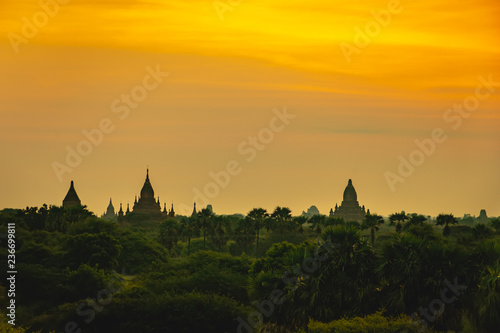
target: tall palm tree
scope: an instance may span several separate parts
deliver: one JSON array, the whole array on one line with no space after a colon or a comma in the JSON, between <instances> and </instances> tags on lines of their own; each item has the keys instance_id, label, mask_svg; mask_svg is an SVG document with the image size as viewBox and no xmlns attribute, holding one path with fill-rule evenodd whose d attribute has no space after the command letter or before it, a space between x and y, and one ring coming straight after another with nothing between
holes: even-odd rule
<instances>
[{"instance_id":1,"label":"tall palm tree","mask_svg":"<svg viewBox=\"0 0 500 333\"><path fill-rule=\"evenodd\" d=\"M273 213L271 215L275 223L274 224L274 229L279 231L280 235L281 241L283 241L283 232L290 229L290 227L292 220L291 212L290 208L277 206Z\"/></svg>"},{"instance_id":2,"label":"tall palm tree","mask_svg":"<svg viewBox=\"0 0 500 333\"><path fill-rule=\"evenodd\" d=\"M444 308L444 312L439 312L428 303L440 295L448 283L460 285L473 286L469 277L473 275L473 271L469 254L459 246L443 244L439 241L419 237L409 233L399 235L395 235L392 241L384 244L380 252L378 272L381 291L380 306L386 309L391 314L405 313L412 314L426 313L425 318L430 326L435 326L436 331L446 331L446 329L456 331L461 322L462 310L464 304L462 299L465 293ZM423 312L422 309L430 309Z\"/></svg>"},{"instance_id":3,"label":"tall palm tree","mask_svg":"<svg viewBox=\"0 0 500 333\"><path fill-rule=\"evenodd\" d=\"M208 221L208 236L214 246L217 247L220 253L222 246L226 245L228 238L227 232L228 226L227 220L222 216L218 216L212 215Z\"/></svg>"},{"instance_id":4,"label":"tall palm tree","mask_svg":"<svg viewBox=\"0 0 500 333\"><path fill-rule=\"evenodd\" d=\"M411 214L408 225L413 225L422 226L427 219L425 216L414 213L412 214Z\"/></svg>"},{"instance_id":5,"label":"tall palm tree","mask_svg":"<svg viewBox=\"0 0 500 333\"><path fill-rule=\"evenodd\" d=\"M198 223L197 216L195 215L188 218L183 218L181 225L181 232L180 230L181 235L185 238L187 238L188 244L188 256L190 255L191 243L191 238L197 234L199 228Z\"/></svg>"},{"instance_id":6,"label":"tall palm tree","mask_svg":"<svg viewBox=\"0 0 500 333\"><path fill-rule=\"evenodd\" d=\"M371 241L372 247L374 244L375 234L376 233L374 232L379 230L379 225L385 222L382 216L375 214L367 214L363 220L362 225L362 229L370 229Z\"/></svg>"},{"instance_id":7,"label":"tall palm tree","mask_svg":"<svg viewBox=\"0 0 500 333\"><path fill-rule=\"evenodd\" d=\"M444 229L443 230L443 236L447 237L451 232L449 225L452 224L458 224L458 220L452 215L454 214L439 214L436 220L436 225L445 225Z\"/></svg>"},{"instance_id":8,"label":"tall palm tree","mask_svg":"<svg viewBox=\"0 0 500 333\"><path fill-rule=\"evenodd\" d=\"M169 218L159 225L159 242L170 252L174 245L178 242L180 233L180 228L176 220L172 218Z\"/></svg>"},{"instance_id":9,"label":"tall palm tree","mask_svg":"<svg viewBox=\"0 0 500 333\"><path fill-rule=\"evenodd\" d=\"M325 226L330 226L345 225L346 223L346 222L343 217L336 217L328 216L330 217L326 217L324 223Z\"/></svg>"},{"instance_id":10,"label":"tall palm tree","mask_svg":"<svg viewBox=\"0 0 500 333\"><path fill-rule=\"evenodd\" d=\"M243 252L248 253L247 251L248 245L251 245L255 240L255 230L253 221L247 216L241 219L241 218L236 221L236 226L234 229L234 235L233 237L235 241L243 250Z\"/></svg>"},{"instance_id":11,"label":"tall palm tree","mask_svg":"<svg viewBox=\"0 0 500 333\"><path fill-rule=\"evenodd\" d=\"M390 225L392 225L396 224L396 228L395 229L397 233L400 233L402 228L401 222L402 223L404 223L408 218L404 212L400 212L402 213L396 213L389 215Z\"/></svg>"},{"instance_id":12,"label":"tall palm tree","mask_svg":"<svg viewBox=\"0 0 500 333\"><path fill-rule=\"evenodd\" d=\"M297 276L298 273L289 276L298 278L297 282L287 284L284 289L287 297L290 301L286 302L284 309L288 318L300 326L306 325L310 318L321 321L330 321L345 316L359 315L365 311L372 312L372 303L377 301L373 296L376 291L375 263L376 257L373 249L360 235L358 230L350 226L337 226L326 228L322 235L322 241L316 244L306 242L287 254L288 260L295 264L303 265L304 262L309 262L310 258L316 256L323 257L322 261L318 261L307 270L303 276Z\"/></svg>"},{"instance_id":13,"label":"tall palm tree","mask_svg":"<svg viewBox=\"0 0 500 333\"><path fill-rule=\"evenodd\" d=\"M326 220L326 215L313 215L309 220L310 224L311 222L311 227L318 235L321 234L322 231L321 226L324 225L324 224Z\"/></svg>"},{"instance_id":14,"label":"tall palm tree","mask_svg":"<svg viewBox=\"0 0 500 333\"><path fill-rule=\"evenodd\" d=\"M472 280L468 284L474 291L471 301L467 305L467 314L470 320L480 333L493 332L498 331L498 324L500 321L500 314L498 310L500 307L500 243L494 239L492 240L485 240L479 243L474 249L471 258L474 265L473 276Z\"/></svg>"},{"instance_id":15,"label":"tall palm tree","mask_svg":"<svg viewBox=\"0 0 500 333\"><path fill-rule=\"evenodd\" d=\"M205 208L198 212L198 218L200 225L203 229L203 248L205 251L206 247L206 232L210 222L214 215L214 214L211 209Z\"/></svg>"},{"instance_id":16,"label":"tall palm tree","mask_svg":"<svg viewBox=\"0 0 500 333\"><path fill-rule=\"evenodd\" d=\"M472 310L469 316L470 319L481 332L491 332L498 331L498 325L500 322L500 313L498 310L500 306L500 265L486 267L486 268L481 277L480 283L478 287L478 291L475 293L473 303L471 307Z\"/></svg>"},{"instance_id":17,"label":"tall palm tree","mask_svg":"<svg viewBox=\"0 0 500 333\"><path fill-rule=\"evenodd\" d=\"M256 256L258 259L259 255L259 242L260 230L264 224L267 218L268 220L269 216L269 215L266 209L260 208L254 208L247 214L247 218L251 221L252 221L254 229L256 233Z\"/></svg>"},{"instance_id":18,"label":"tall palm tree","mask_svg":"<svg viewBox=\"0 0 500 333\"><path fill-rule=\"evenodd\" d=\"M290 227L294 229L295 228L297 227L299 233L303 233L304 229L303 230L303 225L308 222L308 218L305 216L297 216L292 218L292 223Z\"/></svg>"}]
</instances>

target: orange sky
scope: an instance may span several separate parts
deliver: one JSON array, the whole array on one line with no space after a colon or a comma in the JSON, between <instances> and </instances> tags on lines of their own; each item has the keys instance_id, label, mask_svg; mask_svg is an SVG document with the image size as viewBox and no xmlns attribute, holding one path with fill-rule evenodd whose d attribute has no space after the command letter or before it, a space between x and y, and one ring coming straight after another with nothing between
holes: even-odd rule
<instances>
[{"instance_id":1,"label":"orange sky","mask_svg":"<svg viewBox=\"0 0 500 333\"><path fill-rule=\"evenodd\" d=\"M492 0L347 1L278 1L244 0L233 6L222 0L217 3L232 10L218 13L212 1L113 0L104 2L93 0L50 1L44 12L38 1L25 0L0 4L0 106L0 133L2 162L0 208L60 204L72 179L83 203L100 215L111 197L115 204L131 202L140 191L149 164L152 184L161 201L174 202L180 213L191 206L197 189L203 192L206 185L214 180L208 174L225 169L228 161L236 160L242 170L210 200L217 213L247 212L258 205L271 210L277 205L289 206L296 215L314 203L325 214L340 201L348 179L352 178L360 203L383 215L402 210L434 215L444 212L477 214L485 208L490 216L500 216L500 84L479 91L488 94L467 117L448 112L448 122L443 117L449 108L473 100L481 77L500 83L500 2ZM442 128L447 138L402 182L395 183L393 192L385 177L387 171L397 175L400 155L407 159L417 148L415 141L429 139L434 128ZM98 128L102 119L109 119L115 128L71 171L56 176L53 163L65 164L67 146L75 149L85 138L81 131ZM275 108L296 115L250 162L238 148L271 124ZM157 68L169 74L123 118L111 103L142 86L148 70ZM359 32L368 29L368 44L359 47ZM346 58L340 46L347 45L358 50ZM375 20L374 13L387 20L382 25Z\"/></svg>"}]
</instances>

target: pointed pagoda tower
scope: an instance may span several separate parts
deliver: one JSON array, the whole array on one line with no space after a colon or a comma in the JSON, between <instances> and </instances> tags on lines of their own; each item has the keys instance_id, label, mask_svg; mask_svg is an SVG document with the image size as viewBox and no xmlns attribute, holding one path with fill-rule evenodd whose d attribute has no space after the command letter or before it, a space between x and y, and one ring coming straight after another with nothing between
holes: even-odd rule
<instances>
[{"instance_id":1,"label":"pointed pagoda tower","mask_svg":"<svg viewBox=\"0 0 500 333\"><path fill-rule=\"evenodd\" d=\"M110 197L110 201L105 214L101 216L102 218L110 220L114 220L117 216L115 212L115 211L114 207L112 203L112 199Z\"/></svg>"},{"instance_id":2,"label":"pointed pagoda tower","mask_svg":"<svg viewBox=\"0 0 500 333\"><path fill-rule=\"evenodd\" d=\"M196 217L197 216L196 203L195 201L194 204L193 211L191 216L194 217Z\"/></svg>"},{"instance_id":3,"label":"pointed pagoda tower","mask_svg":"<svg viewBox=\"0 0 500 333\"><path fill-rule=\"evenodd\" d=\"M175 213L173 205L173 203L172 201L171 208L171 209L168 214L170 217L175 217Z\"/></svg>"},{"instance_id":4,"label":"pointed pagoda tower","mask_svg":"<svg viewBox=\"0 0 500 333\"><path fill-rule=\"evenodd\" d=\"M122 207L122 203L120 203L120 210L119 210L117 219L118 223L123 224L124 220L124 213Z\"/></svg>"},{"instance_id":5,"label":"pointed pagoda tower","mask_svg":"<svg viewBox=\"0 0 500 333\"><path fill-rule=\"evenodd\" d=\"M334 213L334 217L342 217L347 222L352 221L361 222L366 215L364 207L360 207L359 203L357 199L357 194L352 183L352 179L349 179L343 195L343 200L340 206L336 205Z\"/></svg>"},{"instance_id":6,"label":"pointed pagoda tower","mask_svg":"<svg viewBox=\"0 0 500 333\"><path fill-rule=\"evenodd\" d=\"M161 209L160 202L155 200L154 191L151 184L149 177L149 169L147 169L147 173L145 182L142 188L139 199L135 202L133 208L133 212L148 213L161 213Z\"/></svg>"},{"instance_id":7,"label":"pointed pagoda tower","mask_svg":"<svg viewBox=\"0 0 500 333\"><path fill-rule=\"evenodd\" d=\"M78 196L74 187L74 183L75 182L71 181L71 184L67 194L63 201L63 208L67 208L77 206L81 206L81 202Z\"/></svg>"}]
</instances>

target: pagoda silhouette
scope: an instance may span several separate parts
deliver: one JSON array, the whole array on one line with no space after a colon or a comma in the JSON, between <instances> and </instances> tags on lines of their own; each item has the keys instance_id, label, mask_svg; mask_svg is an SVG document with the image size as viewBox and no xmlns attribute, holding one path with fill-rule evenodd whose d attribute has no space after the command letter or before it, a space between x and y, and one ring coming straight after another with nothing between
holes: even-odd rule
<instances>
[{"instance_id":1,"label":"pagoda silhouette","mask_svg":"<svg viewBox=\"0 0 500 333\"><path fill-rule=\"evenodd\" d=\"M330 216L343 218L347 222L354 221L361 222L368 213L369 215L369 209L366 213L364 205L361 208L357 199L357 194L350 178L346 187L343 194L343 200L340 206L335 205L335 210L330 210Z\"/></svg>"}]
</instances>

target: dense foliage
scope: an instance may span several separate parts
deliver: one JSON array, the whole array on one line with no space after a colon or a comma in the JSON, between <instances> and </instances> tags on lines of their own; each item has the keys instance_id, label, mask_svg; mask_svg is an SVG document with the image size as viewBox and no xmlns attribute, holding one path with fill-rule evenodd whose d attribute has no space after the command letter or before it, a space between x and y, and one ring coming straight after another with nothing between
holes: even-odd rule
<instances>
[{"instance_id":1,"label":"dense foliage","mask_svg":"<svg viewBox=\"0 0 500 333\"><path fill-rule=\"evenodd\" d=\"M166 217L162 222L142 221L138 215L127 227L98 218L84 207L65 208L45 205L21 210L6 209L0 212L0 234L6 232L7 223L16 223L16 265L18 272L16 284L16 326L9 325L4 314L0 318L1 332L126 332L387 332L405 332L444 331L488 333L496 331L500 323L500 219L480 222L458 219L450 214L442 214L432 221L423 215L395 213L385 220L382 216L368 214L361 223L318 215L311 217L293 216L287 207L277 207L272 213L257 207L246 215L220 216L205 208L191 217ZM2 274L0 306L7 307L5 270ZM7 245L2 241L0 248L2 256L7 257Z\"/></svg>"}]
</instances>

